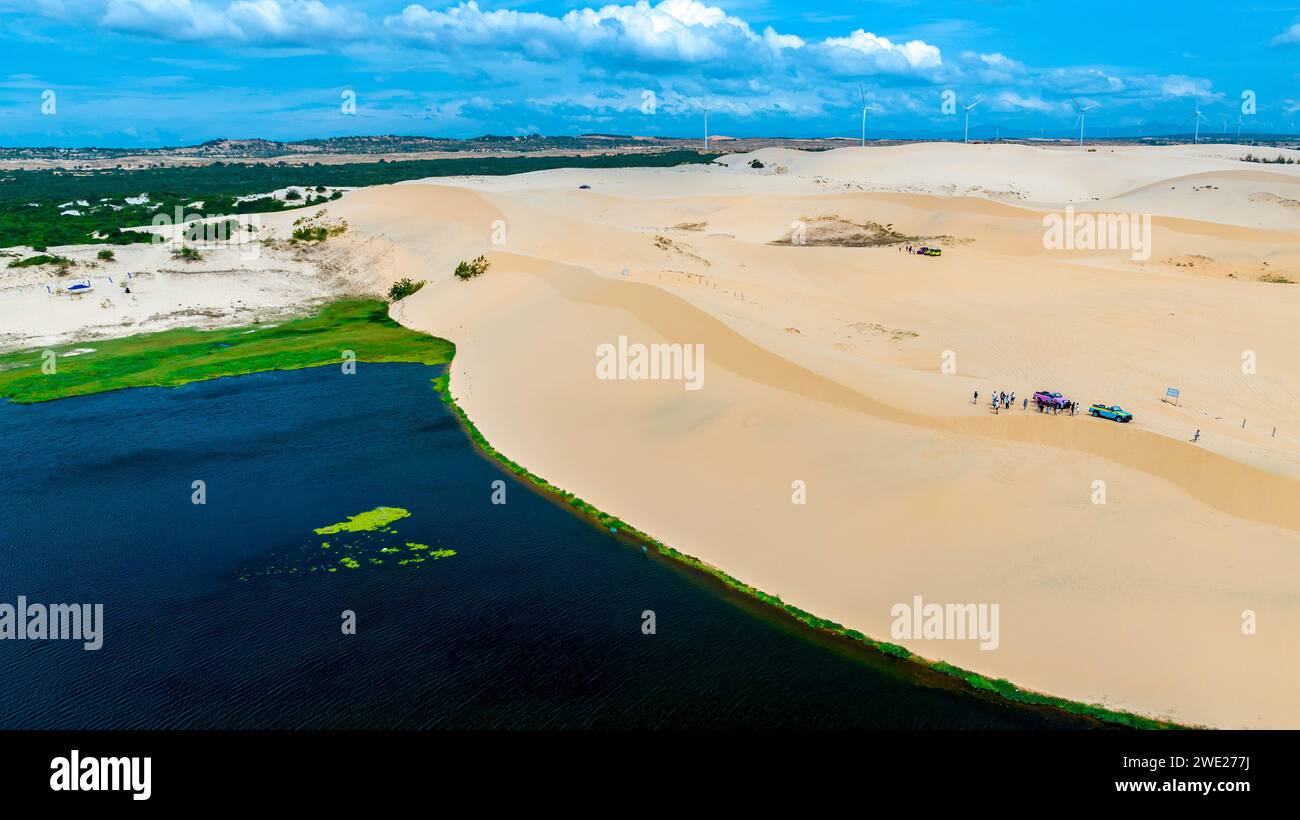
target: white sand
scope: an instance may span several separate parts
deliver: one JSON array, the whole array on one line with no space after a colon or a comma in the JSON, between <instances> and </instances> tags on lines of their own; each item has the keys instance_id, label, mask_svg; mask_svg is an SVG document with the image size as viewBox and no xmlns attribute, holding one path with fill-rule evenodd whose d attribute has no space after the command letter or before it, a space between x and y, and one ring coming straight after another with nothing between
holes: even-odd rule
<instances>
[{"instance_id":1,"label":"white sand","mask_svg":"<svg viewBox=\"0 0 1300 820\"><path fill-rule=\"evenodd\" d=\"M76 264L63 276L51 265L8 269L8 262L36 253L26 248L7 249L11 256L0 258L0 352L183 327L213 328L306 313L322 302L342 296L380 293L379 283L365 271L371 249L363 240L350 239L313 249L264 246L261 242L199 244L202 259L190 262L174 258L170 243L111 246L115 260L97 260L97 252L105 246L61 246L43 253L71 258ZM293 212L262 217L266 236L285 237L291 220L303 214ZM65 292L69 285L90 280L92 291L73 295Z\"/></svg>"}]
</instances>

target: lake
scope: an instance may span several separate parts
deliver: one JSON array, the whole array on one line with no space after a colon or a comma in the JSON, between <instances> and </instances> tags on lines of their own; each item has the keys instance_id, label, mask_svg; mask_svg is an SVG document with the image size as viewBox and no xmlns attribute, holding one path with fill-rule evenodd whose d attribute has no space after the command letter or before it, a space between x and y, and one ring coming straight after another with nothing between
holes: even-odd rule
<instances>
[{"instance_id":1,"label":"lake","mask_svg":"<svg viewBox=\"0 0 1300 820\"><path fill-rule=\"evenodd\" d=\"M214 380L170 389L135 389L33 405L0 404L0 439L6 458L0 477L0 602L98 603L104 606L103 647L89 652L77 641L0 641L0 728L692 728L696 727L995 728L1079 725L1058 713L1017 708L921 682L909 666L816 634L723 588L716 582L621 540L532 491L476 451L428 383L442 368L403 364L361 365L353 376L331 367ZM378 531L319 535L313 531L378 507L402 508L411 514ZM654 611L656 634L642 634L642 612ZM342 634L344 610L355 613L356 634ZM492 504L495 481L505 481L506 504ZM203 482L204 504L193 504L195 481Z\"/></svg>"}]
</instances>

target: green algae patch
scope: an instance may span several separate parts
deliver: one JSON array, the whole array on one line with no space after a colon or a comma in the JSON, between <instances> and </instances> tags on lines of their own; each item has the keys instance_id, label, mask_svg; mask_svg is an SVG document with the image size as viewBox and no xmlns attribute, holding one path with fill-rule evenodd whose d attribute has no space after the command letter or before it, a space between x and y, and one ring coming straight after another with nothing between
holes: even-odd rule
<instances>
[{"instance_id":1,"label":"green algae patch","mask_svg":"<svg viewBox=\"0 0 1300 820\"><path fill-rule=\"evenodd\" d=\"M409 510L396 507L380 507L349 517L346 521L313 530L316 534L321 535L349 532L381 531L394 521L410 516Z\"/></svg>"},{"instance_id":2,"label":"green algae patch","mask_svg":"<svg viewBox=\"0 0 1300 820\"><path fill-rule=\"evenodd\" d=\"M339 540L310 540L299 545L296 551L274 554L259 566L241 571L238 580L247 581L254 577L324 571L333 573L343 569L355 570L368 566L384 566L387 562L380 556L397 555L396 566L416 565L457 555L456 550L436 547L424 543L394 539L392 522L412 516L411 512L405 508L384 506L350 516L346 520L313 530L318 534L341 534ZM321 551L334 550L346 553L337 559L323 555Z\"/></svg>"}]
</instances>

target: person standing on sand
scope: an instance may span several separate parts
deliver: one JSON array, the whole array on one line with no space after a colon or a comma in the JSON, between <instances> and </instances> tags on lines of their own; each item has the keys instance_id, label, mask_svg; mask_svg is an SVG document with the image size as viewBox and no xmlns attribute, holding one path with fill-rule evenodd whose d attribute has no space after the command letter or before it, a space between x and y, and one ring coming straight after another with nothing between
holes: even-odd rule
<instances>
[{"instance_id":1,"label":"person standing on sand","mask_svg":"<svg viewBox=\"0 0 1300 820\"><path fill-rule=\"evenodd\" d=\"M978 390L975 390L973 394L972 404L976 404L978 400L978 396L979 396Z\"/></svg>"},{"instance_id":2,"label":"person standing on sand","mask_svg":"<svg viewBox=\"0 0 1300 820\"><path fill-rule=\"evenodd\" d=\"M1029 399L1025 398L1022 401L1022 411L1027 409L1027 404L1028 400Z\"/></svg>"}]
</instances>

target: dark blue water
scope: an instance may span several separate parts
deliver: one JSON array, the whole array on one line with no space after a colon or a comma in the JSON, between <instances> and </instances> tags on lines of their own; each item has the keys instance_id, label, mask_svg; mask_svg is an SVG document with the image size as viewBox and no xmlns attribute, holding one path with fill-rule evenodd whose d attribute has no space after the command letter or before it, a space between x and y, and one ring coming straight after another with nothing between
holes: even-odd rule
<instances>
[{"instance_id":1,"label":"dark blue water","mask_svg":"<svg viewBox=\"0 0 1300 820\"><path fill-rule=\"evenodd\" d=\"M428 385L436 369L415 365L362 365L355 376L327 368L224 379L173 389L137 389L30 406L0 405L0 600L104 604L104 648L93 653L70 641L0 641L0 728L505 727L998 727L1062 725L1059 716L1019 710L917 682L899 663L847 651L721 590L715 583L638 550L528 490L476 452ZM317 537L312 530L381 505L410 509L392 533ZM453 557L402 566L397 561L417 554L406 541L457 551ZM491 504L492 482L507 481L507 505ZM656 612L657 635L642 634L642 611ZM206 505L191 504L194 480L206 482ZM357 635L343 635L342 611L357 615ZM344 553L361 559L357 570L338 564Z\"/></svg>"}]
</instances>

